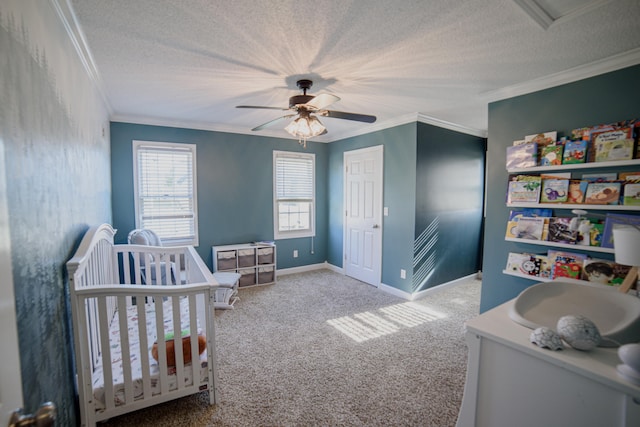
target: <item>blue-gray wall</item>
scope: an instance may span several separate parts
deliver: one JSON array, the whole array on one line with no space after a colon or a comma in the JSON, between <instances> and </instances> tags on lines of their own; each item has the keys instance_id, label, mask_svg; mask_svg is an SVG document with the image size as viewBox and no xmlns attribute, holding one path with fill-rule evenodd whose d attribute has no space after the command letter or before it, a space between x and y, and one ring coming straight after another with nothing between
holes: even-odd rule
<instances>
[{"instance_id":1,"label":"blue-gray wall","mask_svg":"<svg viewBox=\"0 0 640 427\"><path fill-rule=\"evenodd\" d=\"M328 262L339 267L343 267L343 225L344 213L343 202L344 194L343 187L344 155L346 151L382 145L384 152L383 205L389 208L389 215L383 217L382 260L382 283L407 292L411 291L414 225L415 216L416 158L417 123L412 123L330 143L329 145L329 239ZM405 269L407 273L406 279L400 279L400 269Z\"/></svg>"},{"instance_id":2,"label":"blue-gray wall","mask_svg":"<svg viewBox=\"0 0 640 427\"><path fill-rule=\"evenodd\" d=\"M0 8L0 149L4 151L5 162L0 172L6 175L7 189L6 202L9 215L9 224L24 403L26 413L32 413L45 401L54 401L58 410L57 425L70 426L76 423L72 342L67 295L67 281L65 265L88 226L111 221L108 115L102 100L83 67L59 19L48 1L2 1Z\"/></svg>"},{"instance_id":3,"label":"blue-gray wall","mask_svg":"<svg viewBox=\"0 0 640 427\"><path fill-rule=\"evenodd\" d=\"M413 250L414 268L412 284L412 291L418 291L476 273L481 267L481 244L483 212L486 139L418 122L416 174L416 193L415 230Z\"/></svg>"},{"instance_id":4,"label":"blue-gray wall","mask_svg":"<svg viewBox=\"0 0 640 427\"><path fill-rule=\"evenodd\" d=\"M312 255L310 238L278 240L278 269L328 262L342 268L343 242L343 158L345 151L380 145L384 146L384 204L389 210L389 216L384 217L382 283L409 293L419 290L413 283L414 245L416 238L416 217L422 221L435 210L442 217L440 254L444 260L421 287L429 287L473 273L478 270L482 213L484 150L483 139L415 122L327 144L309 143L305 150L293 140L187 129L113 122L111 126L112 155L113 215L114 226L120 230L116 241L125 242L128 231L134 228L132 140L195 143L197 147L198 200L200 244L197 252L212 266L210 246L273 239L272 184L272 150L306 151L316 154L316 189L317 201L316 234ZM448 175L449 185L454 185L461 196L454 199L445 199L441 192L444 188L438 177L430 174L446 163L449 171L454 170L453 164L461 164L464 171L457 179ZM455 227L443 217L460 219L466 225ZM442 203L432 204L427 200L433 192ZM457 262L451 249L464 256L465 260ZM407 271L406 279L400 279L400 268ZM292 255L294 249L299 250L299 257L294 259ZM424 205L416 211L417 198ZM416 178L416 170L420 170L423 176ZM462 238L463 242L451 244Z\"/></svg>"},{"instance_id":5,"label":"blue-gray wall","mask_svg":"<svg viewBox=\"0 0 640 427\"><path fill-rule=\"evenodd\" d=\"M248 242L259 240L273 240L273 177L272 156L273 150L302 151L316 154L316 235L312 254L311 238L286 239L277 241L277 266L281 269L324 262L327 258L327 144L308 142L305 150L295 140L188 129L113 122L111 126L111 148L113 223L118 232L116 236L119 243L125 242L129 231L135 228L133 185L133 165L132 140L138 140L196 144L199 239L198 252L212 269L211 246ZM299 250L299 258L293 258L293 249Z\"/></svg>"},{"instance_id":6,"label":"blue-gray wall","mask_svg":"<svg viewBox=\"0 0 640 427\"><path fill-rule=\"evenodd\" d=\"M502 274L509 252L545 251L535 246L503 241L509 210L505 205L505 195L508 175L505 169L505 149L515 140L521 139L526 135L548 131L558 131L558 136L570 136L571 129L629 119L640 118L640 65L628 68L553 88L489 104L489 124L487 182L487 209L484 247L483 282L481 297L481 311L483 312L517 296L520 291L536 282ZM592 256L602 258L612 258L606 254L587 253ZM561 215L571 216L570 211L557 209ZM599 169L590 169L588 173L597 173ZM628 167L619 170L634 170L638 168Z\"/></svg>"}]
</instances>

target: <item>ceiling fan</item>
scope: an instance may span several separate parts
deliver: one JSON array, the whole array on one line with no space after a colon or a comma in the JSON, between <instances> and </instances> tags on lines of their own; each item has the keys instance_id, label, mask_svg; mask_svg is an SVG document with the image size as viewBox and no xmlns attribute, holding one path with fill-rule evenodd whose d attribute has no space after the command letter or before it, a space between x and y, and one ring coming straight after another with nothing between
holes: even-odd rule
<instances>
[{"instance_id":1,"label":"ceiling fan","mask_svg":"<svg viewBox=\"0 0 640 427\"><path fill-rule=\"evenodd\" d=\"M326 129L316 116L328 117L370 123L377 121L375 116L331 110L325 108L341 99L335 95L324 93L317 95L307 95L307 91L313 84L312 80L303 79L297 81L297 86L303 91L303 95L296 95L289 98L289 108L261 106L243 105L235 106L239 108L270 109L284 111L289 111L293 112L262 124L252 129L252 131L258 131L275 124L283 120L299 116L290 123L284 129L291 134L299 138L300 143L306 147L306 139L327 133Z\"/></svg>"}]
</instances>

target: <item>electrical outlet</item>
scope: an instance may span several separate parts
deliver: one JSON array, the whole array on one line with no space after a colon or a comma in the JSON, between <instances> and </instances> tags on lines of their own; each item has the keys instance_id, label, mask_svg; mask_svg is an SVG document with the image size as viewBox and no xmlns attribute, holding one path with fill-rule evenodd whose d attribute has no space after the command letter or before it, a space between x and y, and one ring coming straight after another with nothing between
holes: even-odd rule
<instances>
[{"instance_id":1,"label":"electrical outlet","mask_svg":"<svg viewBox=\"0 0 640 427\"><path fill-rule=\"evenodd\" d=\"M298 250L294 250L293 253L293 258L297 258L298 256Z\"/></svg>"},{"instance_id":2,"label":"electrical outlet","mask_svg":"<svg viewBox=\"0 0 640 427\"><path fill-rule=\"evenodd\" d=\"M401 269L400 272L400 278L402 279L406 279L406 271L405 269Z\"/></svg>"}]
</instances>

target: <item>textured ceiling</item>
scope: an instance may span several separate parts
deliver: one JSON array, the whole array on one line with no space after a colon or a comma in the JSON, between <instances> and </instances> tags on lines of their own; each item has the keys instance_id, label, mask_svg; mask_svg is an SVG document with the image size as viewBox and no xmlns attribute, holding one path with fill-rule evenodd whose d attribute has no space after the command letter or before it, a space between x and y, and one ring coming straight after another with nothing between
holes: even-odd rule
<instances>
[{"instance_id":1,"label":"textured ceiling","mask_svg":"<svg viewBox=\"0 0 640 427\"><path fill-rule=\"evenodd\" d=\"M511 89L621 57L640 64L640 0L588 0L586 8L574 0L408 0L397 1L381 0L70 0L97 69L115 121L161 124L244 133L256 126L282 115L280 111L235 109L241 104L287 107L289 97L300 93L295 83L301 77L315 81L310 93L329 92L342 98L329 108L378 116L375 125L331 118L321 118L330 133L315 139L323 142L360 133L416 115L481 132L487 130L487 102L509 94ZM531 5L565 5L568 12L552 11L548 29L524 12ZM287 137L283 122L255 134Z\"/></svg>"}]
</instances>

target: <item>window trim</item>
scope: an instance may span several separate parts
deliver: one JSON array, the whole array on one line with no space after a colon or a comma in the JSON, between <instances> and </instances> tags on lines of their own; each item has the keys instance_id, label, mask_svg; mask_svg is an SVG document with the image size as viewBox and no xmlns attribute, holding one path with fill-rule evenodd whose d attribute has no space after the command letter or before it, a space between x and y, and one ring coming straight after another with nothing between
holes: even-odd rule
<instances>
[{"instance_id":1,"label":"window trim","mask_svg":"<svg viewBox=\"0 0 640 427\"><path fill-rule=\"evenodd\" d=\"M191 245L195 247L199 246L199 240L197 190L197 167L196 144L167 142L150 141L132 140L133 169L134 203L135 228L143 228L142 219L140 216L139 195L138 153L141 147L154 149L154 148L171 151L175 150L186 151L190 152L192 156L192 189L194 233L193 238L163 240L164 246L176 246Z\"/></svg>"},{"instance_id":2,"label":"window trim","mask_svg":"<svg viewBox=\"0 0 640 427\"><path fill-rule=\"evenodd\" d=\"M278 240L307 237L315 237L316 209L316 165L314 153L305 153L275 150L273 152L273 210L274 240ZM312 162L312 195L310 211L310 228L307 230L283 231L279 231L279 216L277 190L277 184L276 163L277 159L282 157L310 159Z\"/></svg>"}]
</instances>

